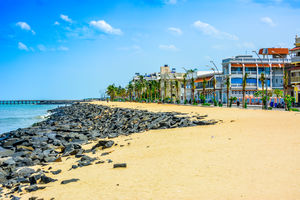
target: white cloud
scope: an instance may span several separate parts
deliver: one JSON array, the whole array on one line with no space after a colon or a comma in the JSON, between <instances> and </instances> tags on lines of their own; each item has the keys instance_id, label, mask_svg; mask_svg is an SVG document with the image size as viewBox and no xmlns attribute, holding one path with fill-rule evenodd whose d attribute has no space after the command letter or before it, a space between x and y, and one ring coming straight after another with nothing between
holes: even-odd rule
<instances>
[{"instance_id":1,"label":"white cloud","mask_svg":"<svg viewBox=\"0 0 300 200\"><path fill-rule=\"evenodd\" d=\"M31 28L26 22L17 22L16 25L17 26L21 28L22 30L31 31L34 36L35 34L35 33Z\"/></svg>"},{"instance_id":2,"label":"white cloud","mask_svg":"<svg viewBox=\"0 0 300 200\"><path fill-rule=\"evenodd\" d=\"M170 27L167 29L173 34L178 35L182 35L182 30L180 28Z\"/></svg>"},{"instance_id":3,"label":"white cloud","mask_svg":"<svg viewBox=\"0 0 300 200\"><path fill-rule=\"evenodd\" d=\"M173 5L177 3L177 0L164 0L165 4L173 4Z\"/></svg>"},{"instance_id":4,"label":"white cloud","mask_svg":"<svg viewBox=\"0 0 300 200\"><path fill-rule=\"evenodd\" d=\"M66 15L61 14L60 17L61 19L67 22L72 23L73 22L71 18L70 18Z\"/></svg>"},{"instance_id":5,"label":"white cloud","mask_svg":"<svg viewBox=\"0 0 300 200\"><path fill-rule=\"evenodd\" d=\"M220 31L211 25L207 23L202 22L199 20L195 22L194 22L193 26L197 29L201 31L203 34L211 36L217 38L222 39L236 40L240 39L236 36L235 35Z\"/></svg>"},{"instance_id":6,"label":"white cloud","mask_svg":"<svg viewBox=\"0 0 300 200\"><path fill-rule=\"evenodd\" d=\"M103 20L98 20L100 21L92 21L88 24L91 24L89 25L99 30L108 34L122 35L122 31L120 29L116 29L111 26L111 25L107 23Z\"/></svg>"},{"instance_id":7,"label":"white cloud","mask_svg":"<svg viewBox=\"0 0 300 200\"><path fill-rule=\"evenodd\" d=\"M41 51L46 51L47 49L44 45L40 44L36 47Z\"/></svg>"},{"instance_id":8,"label":"white cloud","mask_svg":"<svg viewBox=\"0 0 300 200\"><path fill-rule=\"evenodd\" d=\"M177 51L178 49L176 46L171 44L172 45L159 45L159 48L163 50Z\"/></svg>"},{"instance_id":9,"label":"white cloud","mask_svg":"<svg viewBox=\"0 0 300 200\"><path fill-rule=\"evenodd\" d=\"M69 48L64 46L60 46L60 48L59 46L57 50L62 51L68 51L69 49Z\"/></svg>"},{"instance_id":10,"label":"white cloud","mask_svg":"<svg viewBox=\"0 0 300 200\"><path fill-rule=\"evenodd\" d=\"M53 47L46 47L45 45L41 44L40 43L37 47L39 51L40 50L42 52L50 51L54 52L52 51L67 51L70 49L67 47L63 46L57 47L59 48Z\"/></svg>"},{"instance_id":11,"label":"white cloud","mask_svg":"<svg viewBox=\"0 0 300 200\"><path fill-rule=\"evenodd\" d=\"M276 25L270 17L262 17L260 20L264 23L272 27L276 26Z\"/></svg>"},{"instance_id":12,"label":"white cloud","mask_svg":"<svg viewBox=\"0 0 300 200\"><path fill-rule=\"evenodd\" d=\"M60 24L57 20L56 22L55 20L54 25L60 25Z\"/></svg>"},{"instance_id":13,"label":"white cloud","mask_svg":"<svg viewBox=\"0 0 300 200\"><path fill-rule=\"evenodd\" d=\"M21 50L29 51L28 47L24 44L22 42L18 42L18 48Z\"/></svg>"}]
</instances>

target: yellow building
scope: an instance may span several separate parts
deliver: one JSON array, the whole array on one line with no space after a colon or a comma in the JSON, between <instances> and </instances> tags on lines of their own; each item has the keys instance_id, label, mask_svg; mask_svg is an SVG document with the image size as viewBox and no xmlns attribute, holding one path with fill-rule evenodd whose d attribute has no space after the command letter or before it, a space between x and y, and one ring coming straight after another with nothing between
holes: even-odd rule
<instances>
[{"instance_id":1,"label":"yellow building","mask_svg":"<svg viewBox=\"0 0 300 200\"><path fill-rule=\"evenodd\" d=\"M300 36L299 38L296 34L295 42L295 46L294 48L290 50L292 54L291 63L293 66L290 70L290 78L294 93L293 97L294 96L296 101L295 102L299 104L300 100Z\"/></svg>"}]
</instances>

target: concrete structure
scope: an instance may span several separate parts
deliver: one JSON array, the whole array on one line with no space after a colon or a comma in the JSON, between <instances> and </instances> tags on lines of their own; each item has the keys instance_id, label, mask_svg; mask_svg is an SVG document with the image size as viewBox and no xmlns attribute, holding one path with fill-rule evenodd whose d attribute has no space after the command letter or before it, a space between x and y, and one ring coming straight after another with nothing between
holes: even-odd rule
<instances>
[{"instance_id":1,"label":"concrete structure","mask_svg":"<svg viewBox=\"0 0 300 200\"><path fill-rule=\"evenodd\" d=\"M291 95L295 97L295 102L299 104L300 100L300 37L297 37L296 35L295 42L295 47L289 51L292 53L291 64L293 65L290 69L290 74L291 92L292 90Z\"/></svg>"},{"instance_id":2,"label":"concrete structure","mask_svg":"<svg viewBox=\"0 0 300 200\"><path fill-rule=\"evenodd\" d=\"M264 89L266 89L266 85L268 90L277 89L283 89L283 72L285 64L292 62L286 57L289 53L288 48L268 48L266 49L260 49L259 52L260 56L256 58L251 55L243 55L225 59L222 62L224 77L229 76L231 85L230 86L230 96L236 96L241 102L242 96L242 84L243 76L248 72L248 76L246 90L246 96L248 103L253 104L257 104L262 101L258 98L253 97L256 91L262 90L262 85L260 79L262 73L264 73L266 79ZM223 88L223 94L222 96L223 102L226 102L226 85Z\"/></svg>"}]
</instances>

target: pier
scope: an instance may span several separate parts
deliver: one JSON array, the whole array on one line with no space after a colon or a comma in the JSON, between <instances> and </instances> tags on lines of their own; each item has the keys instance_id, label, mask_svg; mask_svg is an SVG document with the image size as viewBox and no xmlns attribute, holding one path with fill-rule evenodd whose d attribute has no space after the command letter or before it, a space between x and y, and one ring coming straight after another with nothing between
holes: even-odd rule
<instances>
[{"instance_id":1,"label":"pier","mask_svg":"<svg viewBox=\"0 0 300 200\"><path fill-rule=\"evenodd\" d=\"M23 104L34 104L38 105L61 104L70 104L74 103L81 102L81 100L0 100L0 105L6 105Z\"/></svg>"}]
</instances>

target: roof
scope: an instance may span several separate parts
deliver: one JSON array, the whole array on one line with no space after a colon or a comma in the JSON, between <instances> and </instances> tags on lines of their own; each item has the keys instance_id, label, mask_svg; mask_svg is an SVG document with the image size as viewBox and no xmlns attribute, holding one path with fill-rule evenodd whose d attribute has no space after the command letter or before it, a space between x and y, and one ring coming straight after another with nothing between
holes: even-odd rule
<instances>
[{"instance_id":1,"label":"roof","mask_svg":"<svg viewBox=\"0 0 300 200\"><path fill-rule=\"evenodd\" d=\"M195 83L201 82L205 81L203 80L210 81L211 80L213 76L208 76L210 77L201 78L197 78L195 81Z\"/></svg>"},{"instance_id":2,"label":"roof","mask_svg":"<svg viewBox=\"0 0 300 200\"><path fill-rule=\"evenodd\" d=\"M287 48L263 48L259 50L259 54L264 55L285 55L289 54L289 49Z\"/></svg>"}]
</instances>

